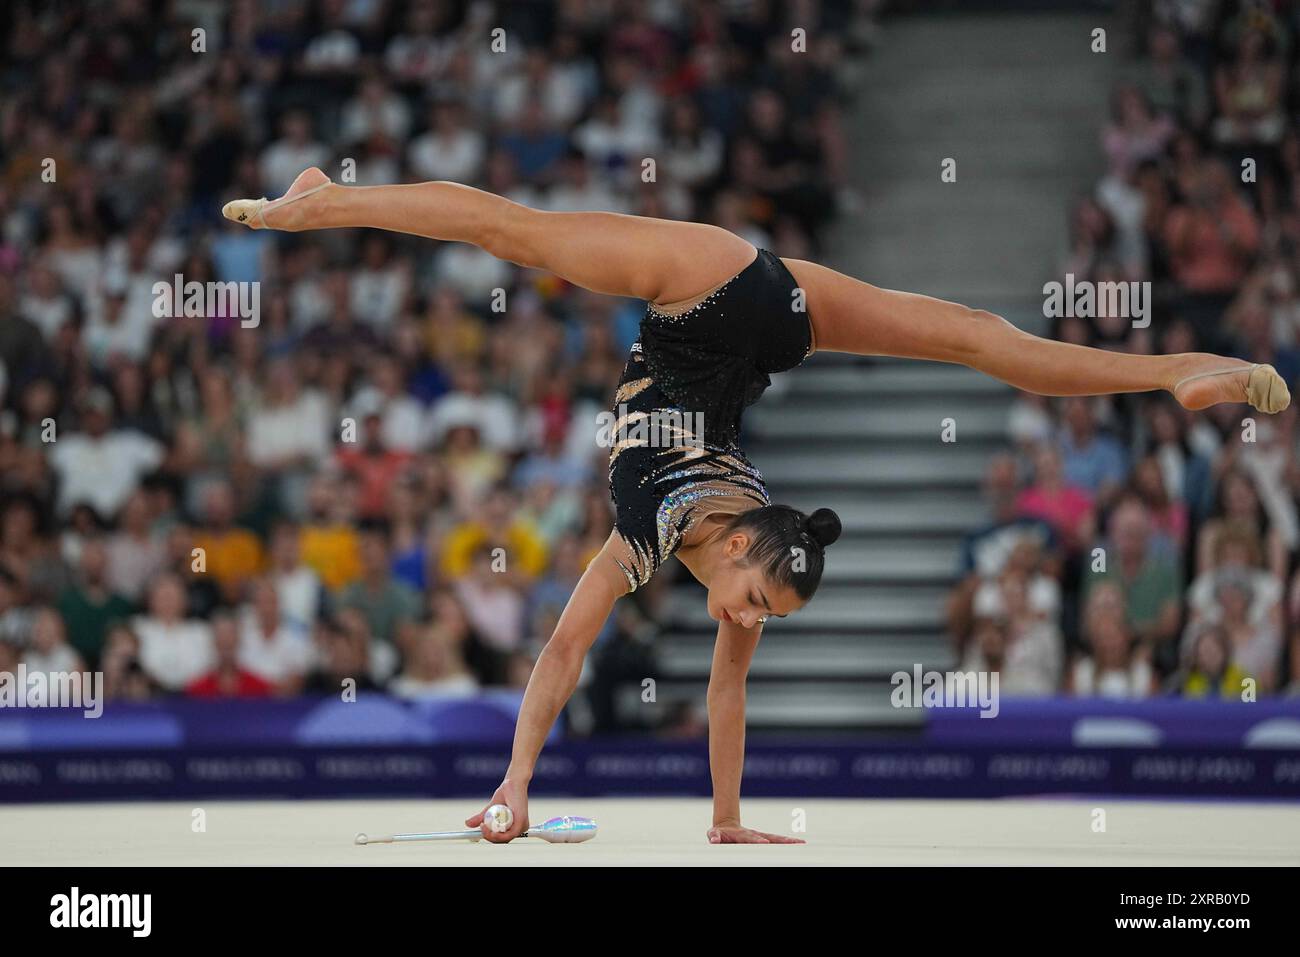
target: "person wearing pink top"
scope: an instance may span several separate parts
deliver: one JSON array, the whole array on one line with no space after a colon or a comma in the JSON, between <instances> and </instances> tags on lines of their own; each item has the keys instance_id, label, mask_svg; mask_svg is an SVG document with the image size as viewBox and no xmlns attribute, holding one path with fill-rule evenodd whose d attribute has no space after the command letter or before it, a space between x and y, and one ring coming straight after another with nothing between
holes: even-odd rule
<instances>
[{"instance_id":1,"label":"person wearing pink top","mask_svg":"<svg viewBox=\"0 0 1300 957\"><path fill-rule=\"evenodd\" d=\"M1039 518L1047 522L1060 537L1067 551L1074 551L1091 539L1094 529L1093 500L1084 489L1066 483L1063 477L1061 455L1052 445L1041 444L1035 455L1035 479L1033 484L1021 492L1017 499L1016 508L1017 514L1024 517Z\"/></svg>"}]
</instances>

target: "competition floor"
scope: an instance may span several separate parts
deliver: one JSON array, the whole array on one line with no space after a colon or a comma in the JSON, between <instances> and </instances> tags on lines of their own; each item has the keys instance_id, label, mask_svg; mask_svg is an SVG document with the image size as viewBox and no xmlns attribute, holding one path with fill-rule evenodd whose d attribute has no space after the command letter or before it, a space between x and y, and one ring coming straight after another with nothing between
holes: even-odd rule
<instances>
[{"instance_id":1,"label":"competition floor","mask_svg":"<svg viewBox=\"0 0 1300 957\"><path fill-rule=\"evenodd\" d=\"M536 798L529 813L534 822L566 813L596 818L601 832L589 843L565 846L524 839L508 845L434 843L356 846L354 834L456 829L474 808L474 801L308 801L86 804L0 806L0 865L356 865L360 866L807 865L1295 865L1300 863L1300 807L1274 804L1035 799L978 801L826 800L749 800L743 805L748 826L789 834L798 809L805 815L804 846L711 846L703 837L711 816L707 799L626 799ZM206 833L191 830L196 807L206 813ZM1094 809L1105 810L1105 833L1093 832Z\"/></svg>"}]
</instances>

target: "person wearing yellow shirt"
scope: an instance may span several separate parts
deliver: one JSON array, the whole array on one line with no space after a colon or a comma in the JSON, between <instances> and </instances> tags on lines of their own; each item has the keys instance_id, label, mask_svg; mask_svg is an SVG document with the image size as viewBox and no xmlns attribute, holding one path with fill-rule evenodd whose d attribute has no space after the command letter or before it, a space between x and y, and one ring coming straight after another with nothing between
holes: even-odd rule
<instances>
[{"instance_id":1,"label":"person wearing yellow shirt","mask_svg":"<svg viewBox=\"0 0 1300 957\"><path fill-rule=\"evenodd\" d=\"M460 579L470 571L477 552L485 548L504 548L504 572L530 579L535 578L545 570L548 556L545 542L530 524L515 517L511 494L501 486L488 494L478 517L461 524L450 531L444 543L440 564L443 574L450 579Z\"/></svg>"},{"instance_id":2,"label":"person wearing yellow shirt","mask_svg":"<svg viewBox=\"0 0 1300 957\"><path fill-rule=\"evenodd\" d=\"M206 574L215 580L225 596L237 595L245 582L261 572L265 563L264 551L260 540L253 532L235 525L235 498L233 490L228 482L220 481L212 484L205 492L204 499L205 523L195 535L193 547L203 549Z\"/></svg>"},{"instance_id":3,"label":"person wearing yellow shirt","mask_svg":"<svg viewBox=\"0 0 1300 957\"><path fill-rule=\"evenodd\" d=\"M359 541L355 528L342 515L336 514L337 507L347 499L341 483L330 475L320 475L314 479L308 494L308 510L310 516L300 530L300 550L302 562L316 572L325 586L332 592L359 578L362 572Z\"/></svg>"},{"instance_id":4,"label":"person wearing yellow shirt","mask_svg":"<svg viewBox=\"0 0 1300 957\"><path fill-rule=\"evenodd\" d=\"M1247 672L1231 661L1229 640L1226 632L1221 626L1213 625L1208 627L1197 637L1192 660L1179 685L1181 696L1192 698L1220 698L1226 700L1241 700L1246 680L1250 677Z\"/></svg>"}]
</instances>

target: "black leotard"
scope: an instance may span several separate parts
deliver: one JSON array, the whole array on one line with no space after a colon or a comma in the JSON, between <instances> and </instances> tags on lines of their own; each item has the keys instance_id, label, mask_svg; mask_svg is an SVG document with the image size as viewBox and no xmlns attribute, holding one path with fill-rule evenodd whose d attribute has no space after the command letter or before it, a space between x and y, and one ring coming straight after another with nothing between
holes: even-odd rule
<instances>
[{"instance_id":1,"label":"black leotard","mask_svg":"<svg viewBox=\"0 0 1300 957\"><path fill-rule=\"evenodd\" d=\"M757 507L771 503L760 472L747 459L738 444L741 414L770 384L770 374L797 367L812 351L812 333L801 290L779 257L760 249L753 263L684 312L671 316L649 304L620 381L614 404L615 425L609 463L609 482L616 509L616 528L631 554L618 562L632 590L645 583L681 543L701 512L700 500L717 496L749 497Z\"/></svg>"}]
</instances>

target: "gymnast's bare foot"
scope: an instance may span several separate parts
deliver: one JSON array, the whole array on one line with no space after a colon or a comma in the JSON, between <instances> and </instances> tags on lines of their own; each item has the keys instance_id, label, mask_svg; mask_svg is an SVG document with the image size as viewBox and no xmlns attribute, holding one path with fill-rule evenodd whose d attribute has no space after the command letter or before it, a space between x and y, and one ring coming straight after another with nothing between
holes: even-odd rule
<instances>
[{"instance_id":1,"label":"gymnast's bare foot","mask_svg":"<svg viewBox=\"0 0 1300 957\"><path fill-rule=\"evenodd\" d=\"M224 206L222 212L227 219L244 224L255 229L267 228L289 231L295 231L311 228L311 216L314 205L324 199L304 203L300 202L332 185L331 180L318 168L310 167L299 174L283 196L270 202L266 198L232 200Z\"/></svg>"},{"instance_id":2,"label":"gymnast's bare foot","mask_svg":"<svg viewBox=\"0 0 1300 957\"><path fill-rule=\"evenodd\" d=\"M1290 405L1290 394L1286 383L1271 365L1247 363L1241 360L1205 356L1199 367L1184 374L1170 390L1178 402L1185 408L1195 411L1223 402L1248 402L1253 408L1268 414L1278 413Z\"/></svg>"}]
</instances>

